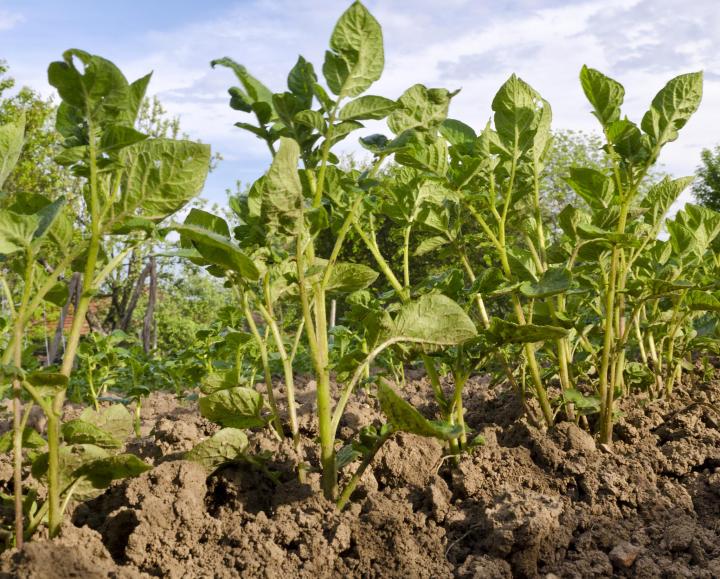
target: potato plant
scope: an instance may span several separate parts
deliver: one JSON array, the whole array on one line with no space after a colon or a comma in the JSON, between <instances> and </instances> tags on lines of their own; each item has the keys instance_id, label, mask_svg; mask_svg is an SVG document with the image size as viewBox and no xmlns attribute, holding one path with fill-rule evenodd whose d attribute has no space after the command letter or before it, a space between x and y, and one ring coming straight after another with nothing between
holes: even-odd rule
<instances>
[{"instance_id":1,"label":"potato plant","mask_svg":"<svg viewBox=\"0 0 720 579\"><path fill-rule=\"evenodd\" d=\"M293 384L293 357L302 339L310 351L316 385L323 492L344 506L354 488L355 478L338 497L338 470L352 460L363 458L357 477L395 429L444 439L453 454L469 446L463 411L463 387L470 375L496 365L521 398L531 420L551 428L559 413L596 431L602 443L611 443L618 398L645 389L653 396L668 396L694 351L716 348L715 320L717 255L712 244L720 215L690 204L669 223L665 215L691 179L667 179L649 187L644 182L664 145L674 140L699 104L703 85L700 72L674 78L657 94L639 126L621 115L624 87L597 71L584 66L579 80L604 133L610 169L573 167L566 179L581 201L561 211L559 235L544 230L541 211L544 162L551 142L551 106L533 88L513 74L492 100L493 120L479 131L447 115L454 92L414 84L396 100L365 93L381 76L384 60L381 28L358 1L345 11L333 30L320 81L313 65L301 56L287 77L287 91L274 93L230 57L211 63L232 69L240 84L229 89L231 107L254 118L236 125L263 140L273 159L269 169L233 206L242 223L232 232L221 218L195 210L177 230L187 255L233 287L246 317L250 337L261 353L273 429L282 436L283 421L273 397L269 352L276 352L282 361L290 430L300 452ZM422 359L440 410L437 422L426 420L381 379L376 381L379 402L389 424L362 432L361 441L337 451L336 435L345 407L358 383L368 380L370 365L386 350L404 362ZM201 401L208 416L233 429L260 422L262 402L255 391L233 385L238 373ZM363 136L359 142L374 156L363 171L344 167L333 149L368 120L384 120L391 134ZM328 330L328 301L340 297L345 303L343 355L331 363L334 337ZM383 254L375 224L379 214L389 217L403 242L401 259ZM443 273L430 279L413 279L409 256L435 253L446 265ZM349 234L360 238L373 257L373 264L347 263L338 260ZM373 296L373 284L380 275L392 289L390 295ZM455 385L449 394L442 388L439 371L449 370ZM282 311L299 311L303 314L293 323L282 323ZM319 236L330 233L331 249L322 254ZM331 393L331 368L338 382L337 402ZM248 409L247 422L237 417L240 407Z\"/></svg>"},{"instance_id":2,"label":"potato plant","mask_svg":"<svg viewBox=\"0 0 720 579\"><path fill-rule=\"evenodd\" d=\"M287 89L274 93L240 64L225 56L210 63L231 70L239 84L229 89L231 108L251 116L235 124L262 140L271 158L268 171L230 204L240 223L233 229L223 217L195 208L180 221L160 225L201 190L210 162L209 147L186 141L148 137L133 127L150 76L131 83L107 60L73 49L49 68L49 78L62 100L56 125L65 142L57 160L83 179L82 228L77 228L63 199L46 199L38 191L10 200L0 216L1 283L11 318L3 335L2 375L14 392L16 545L46 517L52 537L57 533L66 501L87 482L99 489L114 479L138 473L148 466L130 455L113 454L122 444L110 425L122 407L101 411L97 402L113 351L97 352L90 338L80 347L82 323L95 292L134 247L170 233L180 235L176 253L220 278L232 292L244 325L219 321L196 335L175 371L180 380L191 377L200 389L199 412L223 428L185 455L210 471L239 459L264 469L261 457L247 455L248 429L269 428L278 439L290 435L297 454L299 480L319 466L324 495L343 509L381 446L397 431L437 438L453 457L479 443L465 423L463 388L473 374L495 371L513 389L533 424L550 428L559 420L575 421L610 445L621 397L669 397L698 352L718 352L720 213L690 204L669 220L668 212L691 178L666 179L648 186L647 178L663 147L674 140L700 104L703 77L697 72L673 78L658 93L638 125L622 115L624 87L596 70L583 67L579 80L602 130L609 167L572 167L565 179L579 199L559 212L557 230L547 232L542 215L544 169L552 137L550 104L515 74L494 95L491 120L478 130L448 115L456 91L415 84L394 99L367 93L384 72L384 52L381 26L359 1L344 11L332 33L320 75L302 55L287 76ZM31 315L45 300L62 304L68 297L63 281L73 272L82 273L82 289L61 367L31 373L23 369L22 341ZM319 434L319 465L308 464L298 421L295 380L307 355L315 385L315 412ZM354 441L336 440L349 399L362 386L375 396L387 422L363 426ZM437 415L429 420L398 393L406 363L424 366L437 406ZM64 425L60 423L67 386L78 355L95 409ZM358 140L372 158L361 170L340 161L339 144L362 129L365 121L386 121L386 134L365 135ZM0 130L0 184L22 151L21 120ZM22 494L23 445L36 476L48 479L48 502L40 507ZM134 358L127 363L137 410L145 392L149 366ZM48 419L47 441L26 427L31 403L40 406ZM401 243L400 254L388 253L377 227L381 214ZM342 259L350 239L361 241L372 258L367 264ZM440 266L424 278L410 267L412 255L430 255ZM340 302L341 325L331 324L333 302ZM274 396L283 389L288 403L283 410ZM23 506L30 515L30 526L23 528ZM265 390L254 387L258 374Z\"/></svg>"},{"instance_id":3,"label":"potato plant","mask_svg":"<svg viewBox=\"0 0 720 579\"><path fill-rule=\"evenodd\" d=\"M93 296L111 272L119 266L136 245L156 235L157 224L184 206L203 186L210 159L209 146L188 141L149 137L133 128L150 79L150 74L130 84L115 65L100 57L75 49L64 52L62 60L50 64L47 77L61 98L55 125L64 142L55 162L69 167L83 182L80 220L74 218L63 198L53 200L45 198L41 192L30 192L7 200L8 207L0 215L0 252L3 258L2 283L10 310L12 332L2 355L2 378L13 381L15 430L13 443L15 473L16 545L21 546L23 535L22 452L25 425L33 403L39 406L47 417L47 452L33 462L33 473L47 478L47 503L40 509L53 537L58 533L64 507L81 480L109 484L111 479L139 473L149 466L130 454L109 457L102 449L108 433L88 420L73 421L72 430L61 422L68 381L74 369L83 324ZM32 315L45 300L63 303L67 298L65 279L75 272L82 273L81 289L61 366L28 373L22 369L22 340ZM21 153L23 138L22 118L16 124L2 127L0 142L1 175L4 180ZM39 521L32 519L27 531L33 531ZM30 398L23 411L23 397Z\"/></svg>"}]
</instances>

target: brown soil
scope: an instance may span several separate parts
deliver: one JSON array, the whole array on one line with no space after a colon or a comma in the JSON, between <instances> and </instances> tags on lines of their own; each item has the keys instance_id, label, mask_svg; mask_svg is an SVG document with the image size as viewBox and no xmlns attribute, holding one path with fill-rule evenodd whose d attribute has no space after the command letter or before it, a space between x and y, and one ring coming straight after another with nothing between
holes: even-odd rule
<instances>
[{"instance_id":1,"label":"brown soil","mask_svg":"<svg viewBox=\"0 0 720 579\"><path fill-rule=\"evenodd\" d=\"M362 480L350 507L341 513L319 495L319 475L311 473L305 486L296 482L291 470L296 458L288 441L278 442L265 432L251 436L252 451L271 455L265 467L280 478L276 483L259 467L243 464L224 468L208 479L200 466L182 460L182 454L217 428L198 416L195 405L164 394L155 394L144 407L143 437L129 446L156 467L138 478L118 483L98 498L76 506L59 540L35 540L20 552L5 553L0 561L0 577L312 577L451 577L474 578L531 577L720 577L720 416L711 405L720 402L720 382L679 389L673 400L641 403L627 408L616 429L616 442L612 449L598 447L592 437L572 423L562 423L546 434L527 423L511 394L491 389L479 378L467 384L467 423L487 441L451 466L438 442L400 433L388 442ZM341 437L350 438L359 427L380 418L371 397L361 392L352 402L341 429ZM317 435L311 416L314 383L300 380L301 421L311 463L315 460L312 439ZM405 395L417 406L432 412L426 380L419 378L410 383ZM9 470L3 466L0 478L7 479Z\"/></svg>"}]
</instances>

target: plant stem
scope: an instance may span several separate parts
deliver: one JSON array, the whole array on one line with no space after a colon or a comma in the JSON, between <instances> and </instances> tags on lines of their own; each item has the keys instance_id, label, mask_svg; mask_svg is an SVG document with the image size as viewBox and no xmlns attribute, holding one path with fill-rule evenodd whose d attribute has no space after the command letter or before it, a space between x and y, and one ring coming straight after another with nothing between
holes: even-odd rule
<instances>
[{"instance_id":1,"label":"plant stem","mask_svg":"<svg viewBox=\"0 0 720 579\"><path fill-rule=\"evenodd\" d=\"M388 432L377 439L372 449L368 452L344 489L336 504L339 510L343 510L349 501L358 483L365 471L372 461L382 446L392 434L392 432Z\"/></svg>"}]
</instances>

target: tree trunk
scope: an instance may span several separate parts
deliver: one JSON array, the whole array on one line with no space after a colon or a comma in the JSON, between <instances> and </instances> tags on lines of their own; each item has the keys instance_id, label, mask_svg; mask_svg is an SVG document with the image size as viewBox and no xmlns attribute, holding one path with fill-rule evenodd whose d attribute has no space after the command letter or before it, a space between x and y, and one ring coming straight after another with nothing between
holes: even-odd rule
<instances>
[{"instance_id":1,"label":"tree trunk","mask_svg":"<svg viewBox=\"0 0 720 579\"><path fill-rule=\"evenodd\" d=\"M141 295L145 280L145 279L150 273L151 268L155 258L151 257L149 262L141 272L138 278L131 297L124 312L123 317L120 323L120 329L125 332L127 332L131 323L133 314Z\"/></svg>"}]
</instances>

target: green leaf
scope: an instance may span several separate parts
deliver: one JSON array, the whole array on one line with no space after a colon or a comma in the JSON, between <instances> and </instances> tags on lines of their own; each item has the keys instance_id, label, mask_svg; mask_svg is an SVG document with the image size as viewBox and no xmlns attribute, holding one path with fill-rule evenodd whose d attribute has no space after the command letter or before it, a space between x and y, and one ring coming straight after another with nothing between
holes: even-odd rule
<instances>
[{"instance_id":1,"label":"green leaf","mask_svg":"<svg viewBox=\"0 0 720 579\"><path fill-rule=\"evenodd\" d=\"M666 177L660 182L655 184L650 188L640 204L641 208L646 209L645 220L653 227L660 226L667 212L680 195L694 180L693 176L683 178L673 179Z\"/></svg>"},{"instance_id":2,"label":"green leaf","mask_svg":"<svg viewBox=\"0 0 720 579\"><path fill-rule=\"evenodd\" d=\"M316 130L321 134L325 134L326 128L324 117L318 111L304 110L299 112L294 116L294 120L297 124L301 124Z\"/></svg>"},{"instance_id":3,"label":"green leaf","mask_svg":"<svg viewBox=\"0 0 720 579\"><path fill-rule=\"evenodd\" d=\"M296 141L282 136L280 140L280 147L262 183L262 199L261 212L264 220L272 230L279 230L286 233L294 233L300 225L301 220L303 195L302 188L298 173L298 165L300 154L300 149Z\"/></svg>"},{"instance_id":4,"label":"green leaf","mask_svg":"<svg viewBox=\"0 0 720 579\"><path fill-rule=\"evenodd\" d=\"M528 149L534 144L534 139L541 117L541 106L544 102L536 91L521 79L513 74L502 86L493 99L492 106L494 113L494 119L495 129L500 140L511 155L516 158Z\"/></svg>"},{"instance_id":5,"label":"green leaf","mask_svg":"<svg viewBox=\"0 0 720 579\"><path fill-rule=\"evenodd\" d=\"M678 132L686 123L699 106L702 96L703 77L702 72L679 75L669 81L658 93L654 98L650 108L643 118L641 124L642 129L650 138L654 146L658 149L667 143L675 140L678 136Z\"/></svg>"},{"instance_id":6,"label":"green leaf","mask_svg":"<svg viewBox=\"0 0 720 579\"><path fill-rule=\"evenodd\" d=\"M131 454L122 454L98 459L84 464L73 473L74 478L83 477L96 489L103 489L109 486L113 480L118 480L137 476L152 469L152 466L146 463L136 456Z\"/></svg>"},{"instance_id":7,"label":"green leaf","mask_svg":"<svg viewBox=\"0 0 720 579\"><path fill-rule=\"evenodd\" d=\"M620 109L623 103L624 97L624 89L622 85L594 69L584 66L581 70L580 77L581 84L584 92L593 107L593 113L598 119L603 126L607 126L611 123L620 119Z\"/></svg>"},{"instance_id":8,"label":"green leaf","mask_svg":"<svg viewBox=\"0 0 720 579\"><path fill-rule=\"evenodd\" d=\"M62 434L64 439L67 444L92 444L104 448L120 448L122 445L122 441L117 439L110 434L90 423L79 419L75 419L67 422L62 426Z\"/></svg>"},{"instance_id":9,"label":"green leaf","mask_svg":"<svg viewBox=\"0 0 720 579\"><path fill-rule=\"evenodd\" d=\"M563 391L563 398L566 403L572 403L576 411L581 415L591 415L599 412L601 407L601 402L599 396L588 396L575 389L568 389Z\"/></svg>"},{"instance_id":10,"label":"green leaf","mask_svg":"<svg viewBox=\"0 0 720 579\"><path fill-rule=\"evenodd\" d=\"M453 119L445 119L440 125L439 130L442 136L453 146L466 145L474 144L477 138L477 136L473 128L460 121Z\"/></svg>"},{"instance_id":11,"label":"green leaf","mask_svg":"<svg viewBox=\"0 0 720 579\"><path fill-rule=\"evenodd\" d=\"M607 208L611 201L614 191L614 184L612 179L600 171L590 168L584 168L572 167L569 171L569 177L565 179L568 184L591 208L602 209Z\"/></svg>"},{"instance_id":12,"label":"green leaf","mask_svg":"<svg viewBox=\"0 0 720 579\"><path fill-rule=\"evenodd\" d=\"M109 457L108 451L92 444L79 444L70 446L62 445L59 450L60 484L62 488L66 488L78 478L77 471L86 464ZM39 480L45 477L48 469L48 453L43 453L33 460L31 471L33 476ZM97 490L90 481L84 481L77 486L73 496L80 499L90 498L98 494Z\"/></svg>"},{"instance_id":13,"label":"green leaf","mask_svg":"<svg viewBox=\"0 0 720 579\"><path fill-rule=\"evenodd\" d=\"M118 440L123 441L130 435L133 430L133 418L127 408L124 404L114 404L106 408L96 412L93 408L87 408L80 414L79 419L98 427Z\"/></svg>"},{"instance_id":14,"label":"green leaf","mask_svg":"<svg viewBox=\"0 0 720 579\"><path fill-rule=\"evenodd\" d=\"M204 467L207 472L211 473L221 466L238 460L244 453L248 445L248 440L246 435L243 430L232 428L224 428L217 432L210 438L201 442L197 445L185 455L185 459L199 464Z\"/></svg>"},{"instance_id":15,"label":"green leaf","mask_svg":"<svg viewBox=\"0 0 720 579\"><path fill-rule=\"evenodd\" d=\"M554 267L546 271L537 283L528 282L524 282L520 285L519 290L522 294L529 298L540 299L549 297L566 292L572 286L572 273L563 267Z\"/></svg>"},{"instance_id":16,"label":"green leaf","mask_svg":"<svg viewBox=\"0 0 720 579\"><path fill-rule=\"evenodd\" d=\"M301 100L304 109L311 108L314 92L313 88L317 81L317 77L315 73L313 65L305 60L302 56L299 56L296 63L288 75L287 84L290 91Z\"/></svg>"},{"instance_id":17,"label":"green leaf","mask_svg":"<svg viewBox=\"0 0 720 579\"><path fill-rule=\"evenodd\" d=\"M37 449L45 447L47 443L45 439L33 428L29 427L24 427L22 434L22 448ZM0 453L9 453L13 446L13 441L14 433L12 429L0 436Z\"/></svg>"},{"instance_id":18,"label":"green leaf","mask_svg":"<svg viewBox=\"0 0 720 579\"><path fill-rule=\"evenodd\" d=\"M395 135L399 135L408 129L431 129L439 127L447 117L450 101L455 93L451 93L445 89L429 89L421 84L416 84L405 91L397 101L398 108L391 113L388 118L388 125Z\"/></svg>"},{"instance_id":19,"label":"green leaf","mask_svg":"<svg viewBox=\"0 0 720 579\"><path fill-rule=\"evenodd\" d=\"M148 136L130 127L116 125L112 125L103 131L100 144L100 150L107 152L115 151L134 144L146 140Z\"/></svg>"},{"instance_id":20,"label":"green leaf","mask_svg":"<svg viewBox=\"0 0 720 579\"><path fill-rule=\"evenodd\" d=\"M19 158L24 142L25 118L24 113L16 122L7 124L0 126L0 189L14 168Z\"/></svg>"},{"instance_id":21,"label":"green leaf","mask_svg":"<svg viewBox=\"0 0 720 579\"><path fill-rule=\"evenodd\" d=\"M399 106L397 102L384 97L369 95L365 95L347 103L341 110L338 117L343 120L379 120L384 118Z\"/></svg>"},{"instance_id":22,"label":"green leaf","mask_svg":"<svg viewBox=\"0 0 720 579\"><path fill-rule=\"evenodd\" d=\"M492 318L489 334L498 344L529 343L543 342L567 337L568 331L562 327L528 324L518 324L498 318Z\"/></svg>"},{"instance_id":23,"label":"green leaf","mask_svg":"<svg viewBox=\"0 0 720 579\"><path fill-rule=\"evenodd\" d=\"M693 311L703 311L720 312L720 299L711 293L698 290L689 291L685 301L688 308Z\"/></svg>"},{"instance_id":24,"label":"green leaf","mask_svg":"<svg viewBox=\"0 0 720 579\"><path fill-rule=\"evenodd\" d=\"M417 247L414 252L414 256L421 256L436 250L448 244L449 242L447 237L439 235L440 236L436 236L424 239Z\"/></svg>"},{"instance_id":25,"label":"green leaf","mask_svg":"<svg viewBox=\"0 0 720 579\"><path fill-rule=\"evenodd\" d=\"M442 345L457 345L477 336L477 330L474 324L465 311L453 300L441 294L426 294L416 300L402 306L392 323L389 332L392 336L411 338L431 344Z\"/></svg>"},{"instance_id":26,"label":"green leaf","mask_svg":"<svg viewBox=\"0 0 720 579\"><path fill-rule=\"evenodd\" d=\"M252 105L258 103L264 103L272 108L272 92L262 83L250 74L244 66L227 57L213 60L210 64L214 68L219 65L229 68L234 72L236 76L243 86L245 93L244 97L245 101L249 106L249 110L241 109L246 112L250 112Z\"/></svg>"},{"instance_id":27,"label":"green leaf","mask_svg":"<svg viewBox=\"0 0 720 579\"><path fill-rule=\"evenodd\" d=\"M182 239L192 243L205 260L212 264L238 273L248 280L254 281L259 278L260 272L252 259L243 252L229 239L199 226L182 224L173 226L173 229L180 233Z\"/></svg>"},{"instance_id":28,"label":"green leaf","mask_svg":"<svg viewBox=\"0 0 720 579\"><path fill-rule=\"evenodd\" d=\"M328 292L335 293L349 293L367 288L375 282L379 274L367 265L343 262L339 262L334 265L326 288Z\"/></svg>"},{"instance_id":29,"label":"green leaf","mask_svg":"<svg viewBox=\"0 0 720 579\"><path fill-rule=\"evenodd\" d=\"M381 380L378 386L378 400L382 410L395 430L401 431L442 440L453 440L463 433L462 427L445 422L431 421L422 416L419 411L396 393L385 381Z\"/></svg>"},{"instance_id":30,"label":"green leaf","mask_svg":"<svg viewBox=\"0 0 720 579\"><path fill-rule=\"evenodd\" d=\"M125 166L121 187L121 196L114 209L115 216L127 215L140 216L153 221L160 221L179 210L202 190L210 165L210 146L190 141L158 138L145 140L122 150L122 159Z\"/></svg>"},{"instance_id":31,"label":"green leaf","mask_svg":"<svg viewBox=\"0 0 720 579\"><path fill-rule=\"evenodd\" d=\"M8 210L4 210L0 212L0 255L10 255L17 252L24 251L29 248L30 244L39 225L39 217L36 215L21 215Z\"/></svg>"},{"instance_id":32,"label":"green leaf","mask_svg":"<svg viewBox=\"0 0 720 579\"><path fill-rule=\"evenodd\" d=\"M343 13L335 26L330 41L331 51L327 51L323 68L323 72L329 87L334 94L345 97L355 97L365 91L371 84L379 79L384 67L383 37L380 25L361 3L356 1Z\"/></svg>"},{"instance_id":33,"label":"green leaf","mask_svg":"<svg viewBox=\"0 0 720 579\"><path fill-rule=\"evenodd\" d=\"M236 387L218 391L208 396L200 398L199 402L200 412L202 416L225 427L240 428L248 428L264 426L265 422L261 415L263 404L262 395L253 389L244 387Z\"/></svg>"}]
</instances>

